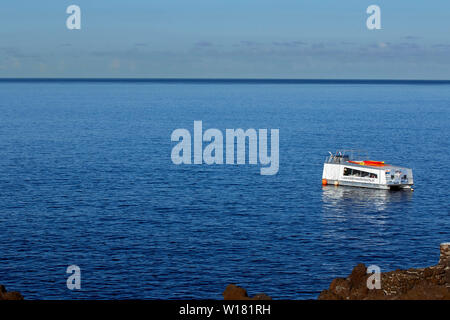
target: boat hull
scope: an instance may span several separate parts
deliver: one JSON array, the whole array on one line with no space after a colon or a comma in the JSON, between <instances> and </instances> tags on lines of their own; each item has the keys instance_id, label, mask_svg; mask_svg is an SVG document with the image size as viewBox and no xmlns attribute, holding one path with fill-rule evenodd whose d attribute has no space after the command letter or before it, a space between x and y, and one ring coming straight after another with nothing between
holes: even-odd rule
<instances>
[{"instance_id":1,"label":"boat hull","mask_svg":"<svg viewBox=\"0 0 450 320\"><path fill-rule=\"evenodd\" d=\"M353 182L346 181L332 180L326 180L326 183L322 183L325 185L345 186L358 187L364 188L379 189L383 190L400 189L412 189L412 185L401 184L395 185L384 185L375 183Z\"/></svg>"}]
</instances>

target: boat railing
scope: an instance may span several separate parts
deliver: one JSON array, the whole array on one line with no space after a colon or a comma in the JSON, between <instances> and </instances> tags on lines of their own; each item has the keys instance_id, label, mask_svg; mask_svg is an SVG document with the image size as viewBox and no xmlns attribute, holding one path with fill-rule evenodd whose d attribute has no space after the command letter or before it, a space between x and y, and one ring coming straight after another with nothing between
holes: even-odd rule
<instances>
[{"instance_id":1,"label":"boat railing","mask_svg":"<svg viewBox=\"0 0 450 320\"><path fill-rule=\"evenodd\" d=\"M356 161L354 160L359 161L368 160L367 151L363 150L350 149L347 149L343 150L337 150L335 154L329 152L330 156L326 157L325 163L342 163L351 160Z\"/></svg>"},{"instance_id":2,"label":"boat railing","mask_svg":"<svg viewBox=\"0 0 450 320\"><path fill-rule=\"evenodd\" d=\"M343 157L335 155L331 155L327 157L326 156L325 163L343 163L349 160L349 158L347 157Z\"/></svg>"}]
</instances>

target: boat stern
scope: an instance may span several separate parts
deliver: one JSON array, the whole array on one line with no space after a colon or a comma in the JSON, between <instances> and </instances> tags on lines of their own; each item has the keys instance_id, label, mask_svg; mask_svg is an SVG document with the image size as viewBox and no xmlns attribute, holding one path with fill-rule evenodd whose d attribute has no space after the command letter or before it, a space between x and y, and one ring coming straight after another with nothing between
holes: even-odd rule
<instances>
[{"instance_id":1,"label":"boat stern","mask_svg":"<svg viewBox=\"0 0 450 320\"><path fill-rule=\"evenodd\" d=\"M395 167L391 168L386 168L384 173L385 184L391 189L412 189L413 183L414 185L414 180L413 176L412 169L408 168Z\"/></svg>"}]
</instances>

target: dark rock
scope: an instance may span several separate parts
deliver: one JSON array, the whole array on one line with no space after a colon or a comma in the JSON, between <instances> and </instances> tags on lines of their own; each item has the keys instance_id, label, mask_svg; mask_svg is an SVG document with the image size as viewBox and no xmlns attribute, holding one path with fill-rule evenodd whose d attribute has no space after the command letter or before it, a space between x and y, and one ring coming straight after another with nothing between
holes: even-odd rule
<instances>
[{"instance_id":1,"label":"dark rock","mask_svg":"<svg viewBox=\"0 0 450 320\"><path fill-rule=\"evenodd\" d=\"M366 266L364 264L360 263L352 270L352 272L349 277L349 280L352 287L357 287L362 282L366 282L368 277L367 270Z\"/></svg>"},{"instance_id":2,"label":"dark rock","mask_svg":"<svg viewBox=\"0 0 450 320\"><path fill-rule=\"evenodd\" d=\"M224 300L248 300L249 298L247 293L245 289L241 287L237 286L233 284L229 284L223 293Z\"/></svg>"},{"instance_id":3,"label":"dark rock","mask_svg":"<svg viewBox=\"0 0 450 320\"><path fill-rule=\"evenodd\" d=\"M23 300L23 296L18 292L7 292L5 287L2 285L0 285L0 300Z\"/></svg>"},{"instance_id":4,"label":"dark rock","mask_svg":"<svg viewBox=\"0 0 450 320\"><path fill-rule=\"evenodd\" d=\"M249 297L246 290L244 288L237 286L234 284L229 284L223 293L224 300L271 300L271 297L270 297L265 294L257 294L252 298Z\"/></svg>"}]
</instances>

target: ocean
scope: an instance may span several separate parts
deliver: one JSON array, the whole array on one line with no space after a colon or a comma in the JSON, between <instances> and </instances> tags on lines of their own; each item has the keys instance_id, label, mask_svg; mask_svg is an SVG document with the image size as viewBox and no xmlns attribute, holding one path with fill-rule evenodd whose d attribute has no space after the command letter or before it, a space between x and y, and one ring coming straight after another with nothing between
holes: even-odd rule
<instances>
[{"instance_id":1,"label":"ocean","mask_svg":"<svg viewBox=\"0 0 450 320\"><path fill-rule=\"evenodd\" d=\"M263 292L275 299L315 299L335 277L346 277L357 263L380 266L382 272L436 264L439 258L439 244L450 240L449 172L450 116L450 84L432 82L284 81L54 81L0 81L0 281L8 290L21 292L26 299L220 299L227 284L234 283L246 288L250 295ZM180 127L192 131L195 120L201 120L204 128L279 129L279 172L275 175L261 175L258 165L174 165L171 160L171 133ZM343 148L366 149L373 159L413 168L415 191L386 191L321 185L323 163L327 154ZM66 285L68 265L78 265L81 270L81 290L69 290Z\"/></svg>"}]
</instances>

